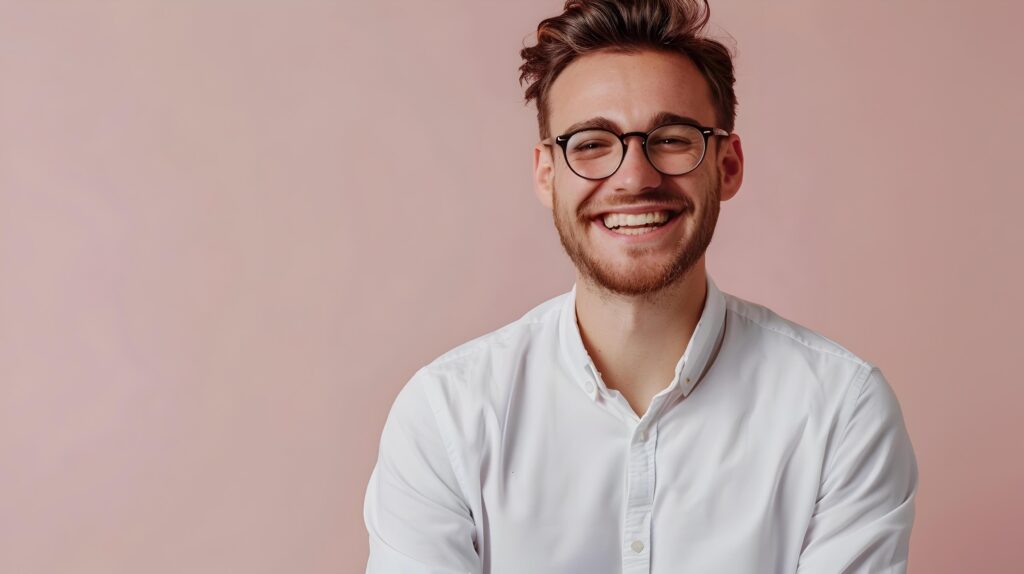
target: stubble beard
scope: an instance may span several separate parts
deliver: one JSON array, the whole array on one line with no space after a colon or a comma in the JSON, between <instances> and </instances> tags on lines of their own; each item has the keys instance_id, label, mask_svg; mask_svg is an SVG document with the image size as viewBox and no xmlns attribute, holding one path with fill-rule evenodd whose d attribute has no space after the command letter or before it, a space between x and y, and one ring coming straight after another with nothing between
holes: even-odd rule
<instances>
[{"instance_id":1,"label":"stubble beard","mask_svg":"<svg viewBox=\"0 0 1024 574\"><path fill-rule=\"evenodd\" d=\"M677 246L676 254L669 262L654 269L640 269L635 272L617 272L586 249L583 239L592 221L577 216L576 221L571 221L568 216L563 216L559 206L557 190L553 190L553 218L562 246L584 279L610 294L621 296L651 299L663 290L684 278L704 254L712 239L720 210L720 180L714 176L704 204L704 210L692 236L684 237L681 245ZM692 217L694 213L692 203L676 217ZM636 247L633 253L638 256L645 255L649 248Z\"/></svg>"}]
</instances>

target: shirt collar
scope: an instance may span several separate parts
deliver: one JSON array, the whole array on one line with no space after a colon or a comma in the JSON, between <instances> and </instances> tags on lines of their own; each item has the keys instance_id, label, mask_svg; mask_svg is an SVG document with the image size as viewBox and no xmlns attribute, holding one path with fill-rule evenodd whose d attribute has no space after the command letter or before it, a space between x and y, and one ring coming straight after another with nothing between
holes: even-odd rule
<instances>
[{"instance_id":1,"label":"shirt collar","mask_svg":"<svg viewBox=\"0 0 1024 574\"><path fill-rule=\"evenodd\" d=\"M724 330L726 307L724 296L708 273L706 273L707 294L701 315L691 338L675 369L675 376L669 388L679 387L685 398L702 377L720 344ZM599 390L607 391L582 341L576 314L576 283L564 299L559 318L559 336L560 356L569 374L591 398L596 398Z\"/></svg>"}]
</instances>

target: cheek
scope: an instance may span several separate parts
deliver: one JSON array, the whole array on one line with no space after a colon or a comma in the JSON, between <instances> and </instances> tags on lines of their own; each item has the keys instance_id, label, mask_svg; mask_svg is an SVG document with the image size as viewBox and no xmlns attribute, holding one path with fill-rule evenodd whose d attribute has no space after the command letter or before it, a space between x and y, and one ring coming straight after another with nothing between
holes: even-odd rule
<instances>
[{"instance_id":1,"label":"cheek","mask_svg":"<svg viewBox=\"0 0 1024 574\"><path fill-rule=\"evenodd\" d=\"M704 173L694 186L688 188L686 195L690 204L690 209L698 212L707 211L709 207L709 203L718 201L716 192L717 182L715 173Z\"/></svg>"},{"instance_id":2,"label":"cheek","mask_svg":"<svg viewBox=\"0 0 1024 574\"><path fill-rule=\"evenodd\" d=\"M552 184L553 203L557 209L561 209L573 219L578 219L580 212L592 211L593 206L591 202L595 201L601 182L594 182L582 179L571 172L563 166L559 166L553 173Z\"/></svg>"}]
</instances>

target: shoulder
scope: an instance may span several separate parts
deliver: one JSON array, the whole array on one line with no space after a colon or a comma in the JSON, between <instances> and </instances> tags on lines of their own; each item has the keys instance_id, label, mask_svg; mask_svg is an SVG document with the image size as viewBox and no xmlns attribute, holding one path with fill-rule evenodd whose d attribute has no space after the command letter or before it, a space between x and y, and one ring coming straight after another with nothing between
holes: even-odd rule
<instances>
[{"instance_id":1,"label":"shoulder","mask_svg":"<svg viewBox=\"0 0 1024 574\"><path fill-rule=\"evenodd\" d=\"M870 366L868 362L838 342L808 327L795 322L778 314L767 306L752 302L731 294L725 293L727 317L731 327L738 329L754 344L762 344L777 348L787 349L790 353L830 358L836 361L858 367Z\"/></svg>"},{"instance_id":2,"label":"shoulder","mask_svg":"<svg viewBox=\"0 0 1024 574\"><path fill-rule=\"evenodd\" d=\"M774 384L780 390L788 390L822 406L829 404L840 409L849 408L872 378L881 378L878 366L839 343L815 330L780 315L768 307L725 292L726 308L726 337L730 351L729 360L738 363L741 372L754 373L758 379Z\"/></svg>"},{"instance_id":3,"label":"shoulder","mask_svg":"<svg viewBox=\"0 0 1024 574\"><path fill-rule=\"evenodd\" d=\"M463 343L443 353L419 369L403 389L401 393L412 393L424 399L434 411L435 416L446 418L461 412L475 416L484 411L501 411L517 378L522 375L526 362L548 360L557 347L558 325L561 312L570 293L563 293L539 304L514 321Z\"/></svg>"},{"instance_id":4,"label":"shoulder","mask_svg":"<svg viewBox=\"0 0 1024 574\"><path fill-rule=\"evenodd\" d=\"M539 304L517 319L494 330L474 338L447 351L437 357L421 369L433 373L441 373L447 371L459 371L487 361L489 357L511 352L515 349L547 331L554 331L557 327L560 312L569 293L563 293Z\"/></svg>"},{"instance_id":5,"label":"shoulder","mask_svg":"<svg viewBox=\"0 0 1024 574\"><path fill-rule=\"evenodd\" d=\"M804 405L809 413L817 413L828 432L830 458L835 456L835 439L855 432L865 436L876 434L906 434L901 408L893 388L878 366L818 332L781 316L767 307L725 293L727 312L726 336L732 349L728 357L736 369L728 371L733 374L742 373L762 384L770 385L775 395L785 397L790 409L799 404Z\"/></svg>"}]
</instances>

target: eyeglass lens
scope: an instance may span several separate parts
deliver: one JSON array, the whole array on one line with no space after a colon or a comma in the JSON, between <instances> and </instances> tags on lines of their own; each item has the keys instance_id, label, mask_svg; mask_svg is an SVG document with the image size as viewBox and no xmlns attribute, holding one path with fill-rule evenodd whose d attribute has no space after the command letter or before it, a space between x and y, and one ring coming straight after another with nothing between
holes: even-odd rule
<instances>
[{"instance_id":1,"label":"eyeglass lens","mask_svg":"<svg viewBox=\"0 0 1024 574\"><path fill-rule=\"evenodd\" d=\"M660 127L650 133L647 139L647 156L656 169L667 175L679 175L693 170L701 160L704 154L705 140L703 134L693 126L678 124L673 124ZM569 139L565 148L567 162L574 172L585 178L598 179L609 176L617 170L624 157L624 151L622 143L618 136L606 130L596 129L578 132Z\"/></svg>"}]
</instances>

